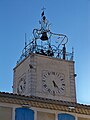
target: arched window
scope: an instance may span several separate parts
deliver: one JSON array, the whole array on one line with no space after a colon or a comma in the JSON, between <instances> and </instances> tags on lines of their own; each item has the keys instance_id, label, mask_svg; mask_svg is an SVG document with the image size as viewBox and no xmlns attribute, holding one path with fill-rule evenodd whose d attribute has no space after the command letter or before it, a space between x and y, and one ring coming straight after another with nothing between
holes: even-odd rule
<instances>
[{"instance_id":1,"label":"arched window","mask_svg":"<svg viewBox=\"0 0 90 120\"><path fill-rule=\"evenodd\" d=\"M16 108L15 113L15 120L34 120L34 111L30 109L26 108Z\"/></svg>"},{"instance_id":2,"label":"arched window","mask_svg":"<svg viewBox=\"0 0 90 120\"><path fill-rule=\"evenodd\" d=\"M75 120L75 117L74 116L69 114L61 113L62 114L58 114L58 120Z\"/></svg>"}]
</instances>

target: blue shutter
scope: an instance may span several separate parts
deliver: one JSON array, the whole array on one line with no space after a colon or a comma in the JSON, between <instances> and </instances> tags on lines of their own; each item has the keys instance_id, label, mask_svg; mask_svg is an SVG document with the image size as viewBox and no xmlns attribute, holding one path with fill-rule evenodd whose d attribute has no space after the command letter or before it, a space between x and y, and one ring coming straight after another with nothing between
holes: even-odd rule
<instances>
[{"instance_id":1,"label":"blue shutter","mask_svg":"<svg viewBox=\"0 0 90 120\"><path fill-rule=\"evenodd\" d=\"M69 114L65 114L61 113L63 114L58 114L58 120L75 120L75 117Z\"/></svg>"},{"instance_id":2,"label":"blue shutter","mask_svg":"<svg viewBox=\"0 0 90 120\"><path fill-rule=\"evenodd\" d=\"M27 108L16 108L15 115L15 120L34 120L34 111Z\"/></svg>"}]
</instances>

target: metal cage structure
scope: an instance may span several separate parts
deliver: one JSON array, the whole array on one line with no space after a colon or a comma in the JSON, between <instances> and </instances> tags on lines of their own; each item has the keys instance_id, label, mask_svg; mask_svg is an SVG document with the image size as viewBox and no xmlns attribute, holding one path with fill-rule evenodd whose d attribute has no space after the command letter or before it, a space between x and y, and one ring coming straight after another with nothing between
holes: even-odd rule
<instances>
[{"instance_id":1,"label":"metal cage structure","mask_svg":"<svg viewBox=\"0 0 90 120\"><path fill-rule=\"evenodd\" d=\"M39 54L52 57L57 58L63 59L66 60L73 60L73 53L74 55L73 48L71 53L70 53L66 51L66 45L68 41L68 37L67 36L63 34L59 34L51 32L50 27L51 24L49 24L48 20L47 20L45 15L44 14L44 9L41 14L41 20L39 21L40 27L40 29L33 29L33 37L31 41L31 42L28 43L28 45L25 41L25 46L19 59L17 62L17 64L19 63L26 57L30 54L32 53Z\"/></svg>"}]
</instances>

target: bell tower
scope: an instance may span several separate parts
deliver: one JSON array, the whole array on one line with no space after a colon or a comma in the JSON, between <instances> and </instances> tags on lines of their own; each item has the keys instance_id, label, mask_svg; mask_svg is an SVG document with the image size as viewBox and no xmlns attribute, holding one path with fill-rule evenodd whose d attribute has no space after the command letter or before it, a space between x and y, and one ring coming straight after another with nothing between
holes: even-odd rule
<instances>
[{"instance_id":1,"label":"bell tower","mask_svg":"<svg viewBox=\"0 0 90 120\"><path fill-rule=\"evenodd\" d=\"M71 53L67 52L66 47L66 46L68 42L68 38L66 35L62 34L55 33L50 30L50 25L45 15L45 12L43 8L41 15L41 20L39 21L40 27L40 29L34 29L33 32L33 37L31 41L27 45L25 42L25 47L22 52L22 54L17 62L16 66L14 69L14 74L13 89L13 93L27 96L36 96L44 98L48 98L50 99L67 101L72 102L76 102L76 98L75 79L74 63L73 58L73 49Z\"/></svg>"}]
</instances>

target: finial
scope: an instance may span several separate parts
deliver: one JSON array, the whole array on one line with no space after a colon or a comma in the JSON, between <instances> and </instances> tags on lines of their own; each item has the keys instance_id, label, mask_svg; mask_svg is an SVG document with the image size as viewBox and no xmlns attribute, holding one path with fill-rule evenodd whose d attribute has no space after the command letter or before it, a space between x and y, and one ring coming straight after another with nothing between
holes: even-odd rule
<instances>
[{"instance_id":1,"label":"finial","mask_svg":"<svg viewBox=\"0 0 90 120\"><path fill-rule=\"evenodd\" d=\"M44 7L40 10L44 11L46 8Z\"/></svg>"}]
</instances>

